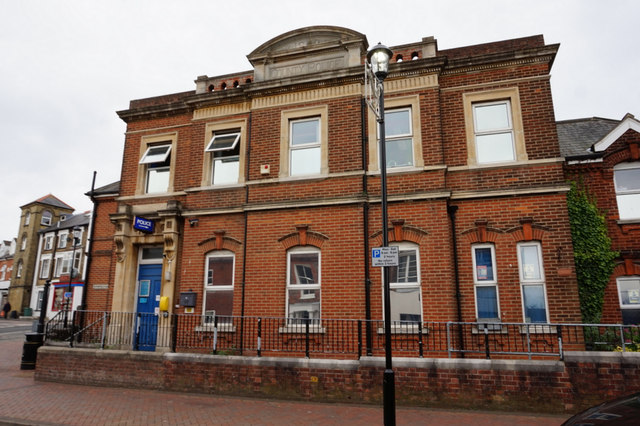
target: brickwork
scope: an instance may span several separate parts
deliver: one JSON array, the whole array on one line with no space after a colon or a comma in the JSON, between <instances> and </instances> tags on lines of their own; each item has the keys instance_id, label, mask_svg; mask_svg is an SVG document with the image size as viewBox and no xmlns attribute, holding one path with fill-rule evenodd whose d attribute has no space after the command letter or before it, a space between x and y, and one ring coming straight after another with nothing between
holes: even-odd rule
<instances>
[{"instance_id":1,"label":"brickwork","mask_svg":"<svg viewBox=\"0 0 640 426\"><path fill-rule=\"evenodd\" d=\"M148 353L45 347L39 349L35 380L90 385L113 386L201 393L349 403L379 403L382 399L382 376L385 361L381 358L363 358L357 361L264 358L164 353ZM394 363L396 398L404 405L502 409L543 412L573 412L607 399L640 391L640 357L634 353L567 353L564 362L556 361L433 359L396 359Z\"/></svg>"}]
</instances>

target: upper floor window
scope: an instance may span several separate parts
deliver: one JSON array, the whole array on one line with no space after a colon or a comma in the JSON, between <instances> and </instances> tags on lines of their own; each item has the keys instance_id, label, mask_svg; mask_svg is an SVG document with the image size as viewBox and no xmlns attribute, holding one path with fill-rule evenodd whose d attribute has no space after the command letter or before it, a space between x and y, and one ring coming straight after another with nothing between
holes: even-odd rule
<instances>
[{"instance_id":1,"label":"upper floor window","mask_svg":"<svg viewBox=\"0 0 640 426\"><path fill-rule=\"evenodd\" d=\"M289 177L323 175L328 173L328 137L327 126L328 110L327 106L282 111L281 126L280 177Z\"/></svg>"},{"instance_id":2,"label":"upper floor window","mask_svg":"<svg viewBox=\"0 0 640 426\"><path fill-rule=\"evenodd\" d=\"M500 101L496 102L473 104L475 137L476 147L476 154L477 162L482 164L486 163L507 162L515 161L513 130L511 114L511 107L509 101Z\"/></svg>"},{"instance_id":3,"label":"upper floor window","mask_svg":"<svg viewBox=\"0 0 640 426\"><path fill-rule=\"evenodd\" d=\"M518 87L488 91L468 93L463 95L467 141L468 163L472 165L487 165L520 161L526 161L527 157L522 128L522 120Z\"/></svg>"},{"instance_id":4,"label":"upper floor window","mask_svg":"<svg viewBox=\"0 0 640 426\"><path fill-rule=\"evenodd\" d=\"M24 225L26 226L30 224L30 218L31 214L28 210L25 214L25 216Z\"/></svg>"},{"instance_id":5,"label":"upper floor window","mask_svg":"<svg viewBox=\"0 0 640 426\"><path fill-rule=\"evenodd\" d=\"M23 235L21 242L21 251L24 251L26 249L27 243L27 236L25 235Z\"/></svg>"},{"instance_id":6,"label":"upper floor window","mask_svg":"<svg viewBox=\"0 0 640 426\"><path fill-rule=\"evenodd\" d=\"M413 143L411 117L411 108L402 108L385 112L385 126L386 164L388 168L413 166Z\"/></svg>"},{"instance_id":7,"label":"upper floor window","mask_svg":"<svg viewBox=\"0 0 640 426\"><path fill-rule=\"evenodd\" d=\"M5 280L6 276L7 265L3 265L1 269L0 267L0 280Z\"/></svg>"},{"instance_id":8,"label":"upper floor window","mask_svg":"<svg viewBox=\"0 0 640 426\"><path fill-rule=\"evenodd\" d=\"M52 222L52 213L48 210L44 210L42 214L41 223L41 224L46 226L50 226Z\"/></svg>"},{"instance_id":9,"label":"upper floor window","mask_svg":"<svg viewBox=\"0 0 640 426\"><path fill-rule=\"evenodd\" d=\"M401 324L416 324L422 322L422 311L420 281L419 252L417 245L406 243L398 244L399 249L398 266L389 267L390 306L391 310L391 320L394 325Z\"/></svg>"},{"instance_id":10,"label":"upper floor window","mask_svg":"<svg viewBox=\"0 0 640 426\"><path fill-rule=\"evenodd\" d=\"M61 233L59 236L57 249L58 248L60 248L61 249L66 247L67 245L68 235L70 234L66 233Z\"/></svg>"},{"instance_id":11,"label":"upper floor window","mask_svg":"<svg viewBox=\"0 0 640 426\"><path fill-rule=\"evenodd\" d=\"M50 261L52 261L48 258L43 258L41 261L41 265L39 278L44 279L49 277Z\"/></svg>"},{"instance_id":12,"label":"upper floor window","mask_svg":"<svg viewBox=\"0 0 640 426\"><path fill-rule=\"evenodd\" d=\"M234 277L234 268L235 258L233 253L225 250L215 252L207 256L205 264L206 266L204 292L204 313L205 323L213 322L214 317L218 316L218 322L227 323L232 323Z\"/></svg>"},{"instance_id":13,"label":"upper floor window","mask_svg":"<svg viewBox=\"0 0 640 426\"><path fill-rule=\"evenodd\" d=\"M149 146L140 160L140 164L146 166L145 193L159 193L168 191L170 171L170 164L171 144L162 145Z\"/></svg>"},{"instance_id":14,"label":"upper floor window","mask_svg":"<svg viewBox=\"0 0 640 426\"><path fill-rule=\"evenodd\" d=\"M478 321L485 320L498 321L500 318L496 268L495 247L490 244L483 244L481 245L473 245L472 250L473 271L476 305L476 316Z\"/></svg>"},{"instance_id":15,"label":"upper floor window","mask_svg":"<svg viewBox=\"0 0 640 426\"><path fill-rule=\"evenodd\" d=\"M22 276L23 268L23 262L21 259L18 263L16 273L16 277L19 278Z\"/></svg>"},{"instance_id":16,"label":"upper floor window","mask_svg":"<svg viewBox=\"0 0 640 426\"><path fill-rule=\"evenodd\" d=\"M317 248L297 247L289 250L287 258L287 310L286 315L293 324L301 323L305 320L320 320L320 307L321 295L320 252Z\"/></svg>"},{"instance_id":17,"label":"upper floor window","mask_svg":"<svg viewBox=\"0 0 640 426\"><path fill-rule=\"evenodd\" d=\"M640 162L624 163L619 164L614 167L614 178L619 217L622 220L640 219Z\"/></svg>"},{"instance_id":18,"label":"upper floor window","mask_svg":"<svg viewBox=\"0 0 640 426\"><path fill-rule=\"evenodd\" d=\"M320 118L309 118L311 119L295 120L290 122L290 176L320 174L321 165Z\"/></svg>"},{"instance_id":19,"label":"upper floor window","mask_svg":"<svg viewBox=\"0 0 640 426\"><path fill-rule=\"evenodd\" d=\"M46 235L44 238L44 250L51 250L53 246L53 240L54 236L52 235Z\"/></svg>"},{"instance_id":20,"label":"upper floor window","mask_svg":"<svg viewBox=\"0 0 640 426\"><path fill-rule=\"evenodd\" d=\"M542 259L541 245L537 242L518 243L518 261L521 286L524 318L526 323L544 323L548 322L548 316L546 298L545 278Z\"/></svg>"},{"instance_id":21,"label":"upper floor window","mask_svg":"<svg viewBox=\"0 0 640 426\"><path fill-rule=\"evenodd\" d=\"M238 182L239 174L240 144L240 132L233 133L215 133L211 139L205 151L210 152L212 156L211 167L211 184L216 185L232 184Z\"/></svg>"}]
</instances>

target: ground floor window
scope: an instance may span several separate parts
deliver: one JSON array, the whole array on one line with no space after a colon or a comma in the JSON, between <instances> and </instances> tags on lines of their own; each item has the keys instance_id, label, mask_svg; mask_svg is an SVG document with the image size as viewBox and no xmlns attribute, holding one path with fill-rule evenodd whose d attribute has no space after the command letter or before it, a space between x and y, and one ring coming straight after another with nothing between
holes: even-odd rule
<instances>
[{"instance_id":1,"label":"ground floor window","mask_svg":"<svg viewBox=\"0 0 640 426\"><path fill-rule=\"evenodd\" d=\"M218 251L207 256L206 261L204 301L204 323L213 323L216 316L218 319L218 323L232 323L233 305L234 271L235 263L235 257L233 253L229 251Z\"/></svg>"},{"instance_id":2,"label":"ground floor window","mask_svg":"<svg viewBox=\"0 0 640 426\"><path fill-rule=\"evenodd\" d=\"M391 310L391 318L392 324L414 324L421 323L422 319L422 311L420 281L419 252L418 247L413 244L403 243L398 245L399 250L398 265L389 267L390 306Z\"/></svg>"},{"instance_id":3,"label":"ground floor window","mask_svg":"<svg viewBox=\"0 0 640 426\"><path fill-rule=\"evenodd\" d=\"M473 245L472 252L474 285L476 306L476 317L478 321L500 321L500 316L498 298L498 291L495 254L495 247L491 244Z\"/></svg>"},{"instance_id":4,"label":"ground floor window","mask_svg":"<svg viewBox=\"0 0 640 426\"><path fill-rule=\"evenodd\" d=\"M290 249L287 256L287 310L286 314L289 319L289 324L298 324L303 323L307 320L320 320L320 315L321 287L320 274L321 270L320 251L314 248L303 247Z\"/></svg>"},{"instance_id":5,"label":"ground floor window","mask_svg":"<svg viewBox=\"0 0 640 426\"><path fill-rule=\"evenodd\" d=\"M640 323L640 277L634 276L622 277L617 279L617 283L620 306L622 313L623 324L635 324Z\"/></svg>"},{"instance_id":6,"label":"ground floor window","mask_svg":"<svg viewBox=\"0 0 640 426\"><path fill-rule=\"evenodd\" d=\"M523 313L525 322L530 323L544 323L548 322L548 316L546 299L545 278L542 259L541 245L537 242L518 243L518 259L520 279L522 291Z\"/></svg>"}]
</instances>

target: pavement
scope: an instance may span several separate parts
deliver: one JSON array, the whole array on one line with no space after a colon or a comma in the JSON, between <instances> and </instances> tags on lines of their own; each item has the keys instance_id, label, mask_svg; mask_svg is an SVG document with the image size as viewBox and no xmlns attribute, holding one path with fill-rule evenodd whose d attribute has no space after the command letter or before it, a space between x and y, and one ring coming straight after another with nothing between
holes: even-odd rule
<instances>
[{"instance_id":1,"label":"pavement","mask_svg":"<svg viewBox=\"0 0 640 426\"><path fill-rule=\"evenodd\" d=\"M362 425L377 425L383 423L383 410L381 406L347 404L334 404L245 398L118 388L97 387L34 381L34 371L19 370L25 333L31 331L32 320L0 320L0 425ZM409 408L398 406L396 412L397 425L470 425L489 426L559 425L570 416L539 415L535 414L417 408Z\"/></svg>"}]
</instances>

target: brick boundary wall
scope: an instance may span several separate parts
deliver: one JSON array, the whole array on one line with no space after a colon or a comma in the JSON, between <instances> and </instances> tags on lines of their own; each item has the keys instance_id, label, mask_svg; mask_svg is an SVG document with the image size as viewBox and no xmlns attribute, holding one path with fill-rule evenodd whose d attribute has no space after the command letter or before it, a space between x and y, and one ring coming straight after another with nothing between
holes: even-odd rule
<instances>
[{"instance_id":1,"label":"brick boundary wall","mask_svg":"<svg viewBox=\"0 0 640 426\"><path fill-rule=\"evenodd\" d=\"M384 358L369 357L358 360L344 360L227 356L178 353L163 353L52 347L44 346L38 350L35 380L77 384L150 389L170 391L287 399L381 404L382 398L382 374L384 370ZM414 406L529 411L552 413L572 413L610 398L640 391L640 353L567 352L564 361L394 358L397 405Z\"/></svg>"}]
</instances>

